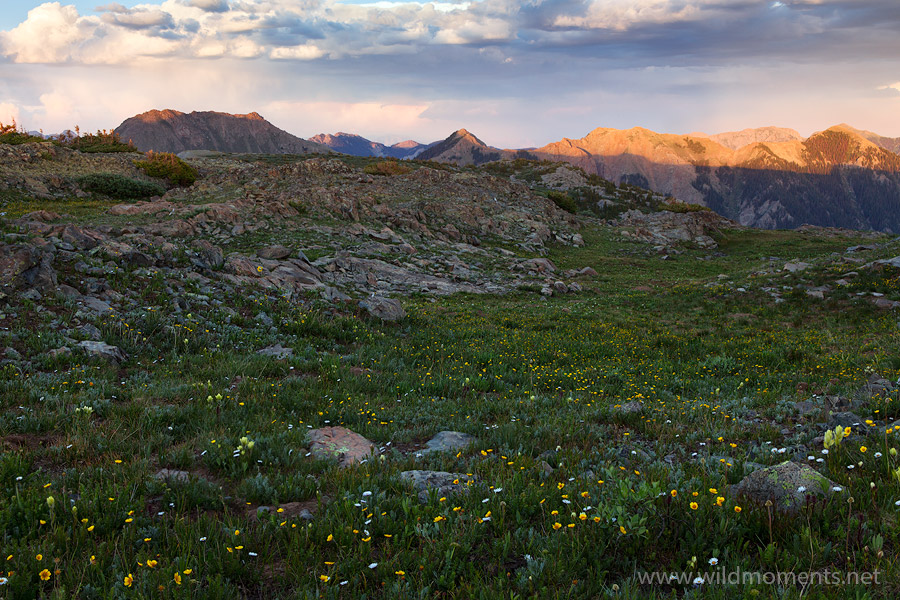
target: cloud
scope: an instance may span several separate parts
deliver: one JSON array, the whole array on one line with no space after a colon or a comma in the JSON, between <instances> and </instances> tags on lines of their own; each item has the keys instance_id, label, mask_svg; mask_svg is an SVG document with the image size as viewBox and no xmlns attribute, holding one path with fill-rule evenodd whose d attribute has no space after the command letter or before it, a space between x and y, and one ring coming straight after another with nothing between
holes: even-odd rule
<instances>
[{"instance_id":1,"label":"cloud","mask_svg":"<svg viewBox=\"0 0 900 600\"><path fill-rule=\"evenodd\" d=\"M74 51L92 31L91 25L80 18L74 6L62 6L57 2L43 4L29 11L27 19L11 31L0 33L0 47L5 55L13 58L15 62L30 63L40 63L67 62L72 56Z\"/></svg>"},{"instance_id":2,"label":"cloud","mask_svg":"<svg viewBox=\"0 0 900 600\"><path fill-rule=\"evenodd\" d=\"M275 48L270 52L269 57L276 60L312 60L323 57L325 53L314 44L306 44L292 47L279 47Z\"/></svg>"},{"instance_id":3,"label":"cloud","mask_svg":"<svg viewBox=\"0 0 900 600\"><path fill-rule=\"evenodd\" d=\"M171 14L157 9L146 9L143 8L123 11L108 12L102 16L102 20L106 23L132 29L139 29L154 28L169 29L175 27L175 22Z\"/></svg>"},{"instance_id":4,"label":"cloud","mask_svg":"<svg viewBox=\"0 0 900 600\"><path fill-rule=\"evenodd\" d=\"M222 12L227 12L230 8L227 0L189 0L186 5L197 8L205 11L221 13Z\"/></svg>"},{"instance_id":5,"label":"cloud","mask_svg":"<svg viewBox=\"0 0 900 600\"><path fill-rule=\"evenodd\" d=\"M885 92L891 95L895 96L900 95L900 81L891 84L878 86L876 89L878 91Z\"/></svg>"},{"instance_id":6,"label":"cloud","mask_svg":"<svg viewBox=\"0 0 900 600\"><path fill-rule=\"evenodd\" d=\"M0 102L0 123L5 124L10 124L14 121L18 123L21 119L19 107L14 104L6 102Z\"/></svg>"}]
</instances>

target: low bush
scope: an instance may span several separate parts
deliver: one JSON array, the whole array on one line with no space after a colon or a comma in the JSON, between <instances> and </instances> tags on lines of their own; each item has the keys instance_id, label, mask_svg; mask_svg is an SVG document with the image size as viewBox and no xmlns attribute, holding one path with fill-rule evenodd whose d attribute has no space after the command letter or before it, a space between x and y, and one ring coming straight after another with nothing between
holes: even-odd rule
<instances>
[{"instance_id":1,"label":"low bush","mask_svg":"<svg viewBox=\"0 0 900 600\"><path fill-rule=\"evenodd\" d=\"M178 186L189 186L195 182L199 175L194 168L172 153L158 153L151 151L146 155L146 160L133 162L136 166L152 177L168 180L171 185Z\"/></svg>"},{"instance_id":2,"label":"low bush","mask_svg":"<svg viewBox=\"0 0 900 600\"><path fill-rule=\"evenodd\" d=\"M707 207L701 205L681 202L665 202L661 204L660 209L671 212L678 213L703 212L712 210Z\"/></svg>"},{"instance_id":3,"label":"low bush","mask_svg":"<svg viewBox=\"0 0 900 600\"><path fill-rule=\"evenodd\" d=\"M412 170L409 166L401 164L399 161L393 160L389 160L367 165L364 169L365 173L373 175L388 176L394 176L408 173Z\"/></svg>"},{"instance_id":4,"label":"low bush","mask_svg":"<svg viewBox=\"0 0 900 600\"><path fill-rule=\"evenodd\" d=\"M131 178L113 173L94 173L77 178L78 185L85 191L106 196L117 199L146 198L165 194L165 188L158 183Z\"/></svg>"},{"instance_id":5,"label":"low bush","mask_svg":"<svg viewBox=\"0 0 900 600\"><path fill-rule=\"evenodd\" d=\"M579 210L576 201L570 195L556 190L547 192L547 197L556 204L556 206L570 213L575 213Z\"/></svg>"}]
</instances>

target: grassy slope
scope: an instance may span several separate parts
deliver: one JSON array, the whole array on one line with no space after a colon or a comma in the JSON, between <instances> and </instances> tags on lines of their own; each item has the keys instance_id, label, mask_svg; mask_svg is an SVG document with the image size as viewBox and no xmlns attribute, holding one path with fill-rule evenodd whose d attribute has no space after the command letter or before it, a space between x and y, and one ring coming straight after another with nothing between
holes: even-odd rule
<instances>
[{"instance_id":1,"label":"grassy slope","mask_svg":"<svg viewBox=\"0 0 900 600\"><path fill-rule=\"evenodd\" d=\"M597 597L618 586L618 597L681 594L682 586L641 588L630 578L635 569L689 570L692 556L703 570L712 556L729 570L882 570L882 581L896 581L897 521L896 436L851 437L824 465L825 474L851 491L854 505L836 499L812 504L797 518L774 517L771 532L766 508L743 504L726 490L742 478L745 461L776 465L819 432L819 427L798 428L792 401L809 399L812 391L849 393L861 386L869 367L894 380L900 373L896 314L876 310L849 292L836 292L824 304L787 290L780 305L760 290L755 272L769 265L765 257L809 258L844 249L856 240L783 232L728 232L721 256L703 261L692 250L667 263L602 228L585 230L586 248L553 249L551 257L561 268L592 266L600 273L585 293L542 301L537 295L407 300L408 319L397 325L381 324L329 306L290 304L262 292L200 299L184 293L191 308L175 316L162 274L118 270L108 278L115 289L140 289L147 309L98 321L104 339L131 355L121 368L77 354L51 358L45 352L63 345L65 328L51 328L51 320L71 321L75 308L61 299L46 299L39 314L32 303L0 319L5 344L34 359L30 370L7 366L0 373L0 531L9 582L0 591L12 598L215 597ZM464 430L480 440L462 453L418 459L388 447L384 458L347 470L304 456L305 430L340 423L381 444L411 450L441 430ZM475 474L482 482L465 496L419 504L395 475L413 467ZM313 522L275 512L256 520L257 506L302 501L317 509ZM900 419L897 398L869 406L862 418ZM197 479L166 485L151 477L160 467L189 470ZM295 349L294 358L276 362L253 353L276 341ZM865 288L897 297L897 275L867 278ZM621 416L614 408L633 399L644 403L644 416ZM888 598L900 593L895 582L857 592ZM814 283L835 278L824 267L805 277ZM256 442L252 450L233 456L244 435ZM702 597L725 598L729 588L708 588ZM823 597L848 598L845 588L828 588ZM260 310L274 319L272 328L255 322ZM876 536L883 538L883 559L873 550ZM801 276L778 277L782 285L794 285ZM761 597L774 596L774 588L759 585ZM772 447L791 447L788 455L772 454Z\"/></svg>"}]
</instances>

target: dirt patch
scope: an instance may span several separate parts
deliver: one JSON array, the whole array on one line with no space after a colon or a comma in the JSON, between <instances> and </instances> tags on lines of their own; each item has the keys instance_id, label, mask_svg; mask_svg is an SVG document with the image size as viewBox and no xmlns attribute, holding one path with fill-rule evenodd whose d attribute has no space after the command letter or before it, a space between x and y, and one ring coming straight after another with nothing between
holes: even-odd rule
<instances>
[{"instance_id":1,"label":"dirt patch","mask_svg":"<svg viewBox=\"0 0 900 600\"><path fill-rule=\"evenodd\" d=\"M61 436L57 434L11 434L0 438L0 447L6 449L17 450L22 449L32 451L41 448L47 448L55 445Z\"/></svg>"}]
</instances>

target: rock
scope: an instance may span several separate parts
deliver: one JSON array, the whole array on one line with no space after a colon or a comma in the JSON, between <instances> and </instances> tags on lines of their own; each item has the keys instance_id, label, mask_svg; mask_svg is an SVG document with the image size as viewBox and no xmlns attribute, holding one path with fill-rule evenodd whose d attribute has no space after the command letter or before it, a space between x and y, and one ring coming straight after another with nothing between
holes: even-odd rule
<instances>
[{"instance_id":1,"label":"rock","mask_svg":"<svg viewBox=\"0 0 900 600\"><path fill-rule=\"evenodd\" d=\"M549 259L543 258L533 258L522 262L521 265L525 270L531 270L540 273L556 273L556 266Z\"/></svg>"},{"instance_id":2,"label":"rock","mask_svg":"<svg viewBox=\"0 0 900 600\"><path fill-rule=\"evenodd\" d=\"M101 331L95 326L89 323L81 326L76 329L76 332L92 340L99 341L102 336Z\"/></svg>"},{"instance_id":3,"label":"rock","mask_svg":"<svg viewBox=\"0 0 900 600\"><path fill-rule=\"evenodd\" d=\"M262 324L267 327L270 327L274 325L274 321L269 315L262 311L253 318L258 322Z\"/></svg>"},{"instance_id":4,"label":"rock","mask_svg":"<svg viewBox=\"0 0 900 600\"><path fill-rule=\"evenodd\" d=\"M877 260L872 264L879 265L884 265L891 266L896 268L900 268L900 256L889 259L881 260Z\"/></svg>"},{"instance_id":5,"label":"rock","mask_svg":"<svg viewBox=\"0 0 900 600\"><path fill-rule=\"evenodd\" d=\"M102 240L102 236L94 232L87 231L75 225L69 224L64 227L60 235L61 239L81 250L90 250L96 248Z\"/></svg>"},{"instance_id":6,"label":"rock","mask_svg":"<svg viewBox=\"0 0 900 600\"><path fill-rule=\"evenodd\" d=\"M307 439L310 445L310 452L318 458L325 458L332 457L337 458L341 467L347 467L358 462L364 458L373 454L376 448L374 444L361 435L343 427L325 427L325 428L310 430L307 435Z\"/></svg>"},{"instance_id":7,"label":"rock","mask_svg":"<svg viewBox=\"0 0 900 600\"><path fill-rule=\"evenodd\" d=\"M100 315L104 315L108 314L113 310L110 304L92 296L85 296L80 299L80 304L86 308Z\"/></svg>"},{"instance_id":8,"label":"rock","mask_svg":"<svg viewBox=\"0 0 900 600\"><path fill-rule=\"evenodd\" d=\"M900 308L900 301L893 301L886 298L876 298L874 301L874 305L878 308L888 310L896 309Z\"/></svg>"},{"instance_id":9,"label":"rock","mask_svg":"<svg viewBox=\"0 0 900 600\"><path fill-rule=\"evenodd\" d=\"M47 353L49 357L55 358L56 357L71 354L71 350L65 346L63 346L58 348L51 350Z\"/></svg>"},{"instance_id":10,"label":"rock","mask_svg":"<svg viewBox=\"0 0 900 600\"><path fill-rule=\"evenodd\" d=\"M465 474L438 471L416 470L400 472L400 478L410 481L417 493L419 501L426 504L433 489L438 497L446 497L458 493L464 493L468 491L468 487L477 480Z\"/></svg>"},{"instance_id":11,"label":"rock","mask_svg":"<svg viewBox=\"0 0 900 600\"><path fill-rule=\"evenodd\" d=\"M150 267L155 265L155 260L150 256L142 252L136 251L132 251L126 253L121 256L121 260L127 265L134 267Z\"/></svg>"},{"instance_id":12,"label":"rock","mask_svg":"<svg viewBox=\"0 0 900 600\"><path fill-rule=\"evenodd\" d=\"M734 227L735 223L710 211L679 213L664 211L649 214L633 209L619 215L619 223L627 227L633 227L633 231L622 231L624 236L667 248L680 243L689 243L701 249L715 249L718 243L710 236L726 228Z\"/></svg>"},{"instance_id":13,"label":"rock","mask_svg":"<svg viewBox=\"0 0 900 600\"><path fill-rule=\"evenodd\" d=\"M336 288L330 286L326 286L321 293L322 298L330 302L346 302L351 300L351 297L345 294Z\"/></svg>"},{"instance_id":14,"label":"rock","mask_svg":"<svg viewBox=\"0 0 900 600\"><path fill-rule=\"evenodd\" d=\"M293 349L282 347L280 343L275 345L267 347L258 351L257 354L268 356L278 359L284 359L293 355Z\"/></svg>"},{"instance_id":15,"label":"rock","mask_svg":"<svg viewBox=\"0 0 900 600\"><path fill-rule=\"evenodd\" d=\"M879 397L884 398L895 389L894 383L876 373L872 373L869 377L863 390L863 394L869 397Z\"/></svg>"},{"instance_id":16,"label":"rock","mask_svg":"<svg viewBox=\"0 0 900 600\"><path fill-rule=\"evenodd\" d=\"M464 433L453 431L441 431L426 443L426 449L422 452L433 452L454 451L465 447L476 441L475 437Z\"/></svg>"},{"instance_id":17,"label":"rock","mask_svg":"<svg viewBox=\"0 0 900 600\"><path fill-rule=\"evenodd\" d=\"M745 497L752 501L762 504L771 500L776 509L783 512L796 512L805 505L807 496L825 497L831 494L835 484L808 466L789 461L787 461L776 466L755 471L733 486L731 490L734 494Z\"/></svg>"},{"instance_id":18,"label":"rock","mask_svg":"<svg viewBox=\"0 0 900 600\"><path fill-rule=\"evenodd\" d=\"M643 410L643 407L641 403L637 401L631 401L617 407L613 407L613 411L619 414L626 415L640 414Z\"/></svg>"},{"instance_id":19,"label":"rock","mask_svg":"<svg viewBox=\"0 0 900 600\"><path fill-rule=\"evenodd\" d=\"M58 287L58 292L64 297L77 300L83 295L76 289L70 286L61 283Z\"/></svg>"},{"instance_id":20,"label":"rock","mask_svg":"<svg viewBox=\"0 0 900 600\"><path fill-rule=\"evenodd\" d=\"M109 345L101 341L82 341L77 344L80 348L90 355L97 356L116 362L122 362L127 360L127 355L118 347Z\"/></svg>"},{"instance_id":21,"label":"rock","mask_svg":"<svg viewBox=\"0 0 900 600\"><path fill-rule=\"evenodd\" d=\"M799 261L792 261L784 264L783 270L791 273L800 272L809 269L812 265L808 263Z\"/></svg>"},{"instance_id":22,"label":"rock","mask_svg":"<svg viewBox=\"0 0 900 600\"><path fill-rule=\"evenodd\" d=\"M198 240L192 245L198 250L201 261L200 267L208 269L217 269L223 266L224 262L224 256L223 252L220 248L205 240Z\"/></svg>"},{"instance_id":23,"label":"rock","mask_svg":"<svg viewBox=\"0 0 900 600\"><path fill-rule=\"evenodd\" d=\"M560 281L555 281L552 285L555 294L565 294L569 292L569 288L564 282Z\"/></svg>"},{"instance_id":24,"label":"rock","mask_svg":"<svg viewBox=\"0 0 900 600\"><path fill-rule=\"evenodd\" d=\"M864 435L868 433L869 427L865 424L865 420L852 412L838 412L831 415L828 422L828 427L832 429L839 425L845 428L850 427L853 433L858 433Z\"/></svg>"},{"instance_id":25,"label":"rock","mask_svg":"<svg viewBox=\"0 0 900 600\"><path fill-rule=\"evenodd\" d=\"M177 470L171 470L165 468L158 471L154 476L154 478L164 481L182 483L189 483L191 476L190 472Z\"/></svg>"},{"instance_id":26,"label":"rock","mask_svg":"<svg viewBox=\"0 0 900 600\"><path fill-rule=\"evenodd\" d=\"M281 260L287 258L291 255L292 251L291 249L281 245L276 245L272 246L266 247L257 250L257 255L259 258L273 260Z\"/></svg>"},{"instance_id":27,"label":"rock","mask_svg":"<svg viewBox=\"0 0 900 600\"><path fill-rule=\"evenodd\" d=\"M36 288L32 288L27 290L21 294L21 298L27 300L34 302L39 302L42 298L41 293Z\"/></svg>"},{"instance_id":28,"label":"rock","mask_svg":"<svg viewBox=\"0 0 900 600\"><path fill-rule=\"evenodd\" d=\"M359 306L367 310L372 315L384 321L398 321L404 318L406 314L399 301L393 299L380 296L373 296L359 302Z\"/></svg>"},{"instance_id":29,"label":"rock","mask_svg":"<svg viewBox=\"0 0 900 600\"><path fill-rule=\"evenodd\" d=\"M825 298L824 293L823 291L817 290L807 290L806 295L813 298L822 300Z\"/></svg>"}]
</instances>

